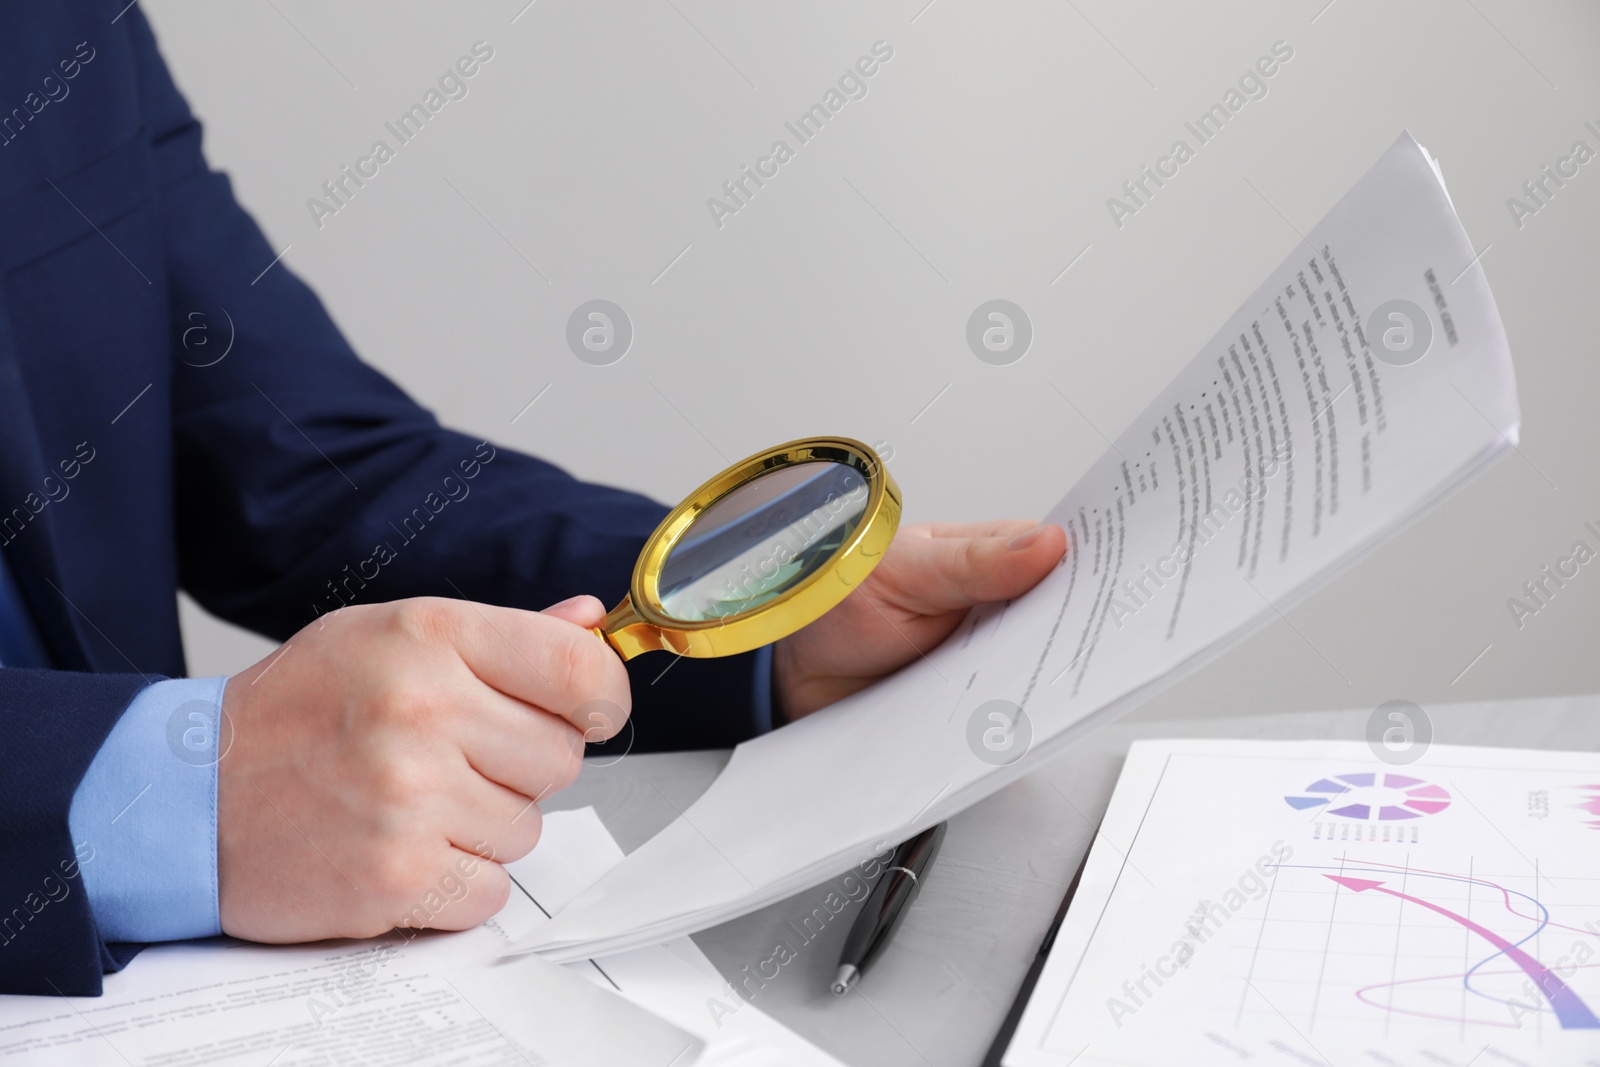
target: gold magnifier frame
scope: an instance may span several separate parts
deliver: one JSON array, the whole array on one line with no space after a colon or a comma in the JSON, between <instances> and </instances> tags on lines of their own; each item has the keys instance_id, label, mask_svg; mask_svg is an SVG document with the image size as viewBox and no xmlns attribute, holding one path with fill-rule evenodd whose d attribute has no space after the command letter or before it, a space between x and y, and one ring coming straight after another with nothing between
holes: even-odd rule
<instances>
[{"instance_id":1,"label":"gold magnifier frame","mask_svg":"<svg viewBox=\"0 0 1600 1067\"><path fill-rule=\"evenodd\" d=\"M858 441L841 437L813 437L789 442L749 456L698 487L663 520L643 547L632 574L630 591L594 631L626 661L647 651L663 650L698 658L719 657L746 652L777 641L821 617L853 591L880 562L897 529L903 508L899 489L874 449ZM662 607L659 586L662 571L672 551L700 515L729 494L778 469L816 461L849 465L862 475L869 493L858 522L834 553L814 571L764 604L721 618L688 621L670 616Z\"/></svg>"}]
</instances>

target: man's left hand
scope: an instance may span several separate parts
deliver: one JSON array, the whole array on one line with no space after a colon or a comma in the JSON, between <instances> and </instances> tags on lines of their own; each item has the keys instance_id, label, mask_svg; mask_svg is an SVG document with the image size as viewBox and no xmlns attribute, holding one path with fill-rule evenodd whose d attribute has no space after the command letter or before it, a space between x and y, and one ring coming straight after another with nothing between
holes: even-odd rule
<instances>
[{"instance_id":1,"label":"man's left hand","mask_svg":"<svg viewBox=\"0 0 1600 1067\"><path fill-rule=\"evenodd\" d=\"M1059 562L1066 549L1066 533L1057 525L1038 526L1025 520L986 523L935 523L901 528L883 559L859 588L819 620L774 645L775 719L795 720L866 687L931 650L951 634L974 604L1017 597L1029 590Z\"/></svg>"}]
</instances>

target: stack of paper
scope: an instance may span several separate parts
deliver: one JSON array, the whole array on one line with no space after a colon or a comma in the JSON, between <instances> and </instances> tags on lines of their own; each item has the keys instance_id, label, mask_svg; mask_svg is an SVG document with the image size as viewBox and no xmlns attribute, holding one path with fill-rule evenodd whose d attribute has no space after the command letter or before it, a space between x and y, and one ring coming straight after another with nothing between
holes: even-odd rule
<instances>
[{"instance_id":1,"label":"stack of paper","mask_svg":"<svg viewBox=\"0 0 1600 1067\"><path fill-rule=\"evenodd\" d=\"M657 1065L664 1067L767 1067L792 1064L842 1065L744 1001L687 938L617 956L600 965L585 960L560 968L540 959L499 960L509 938L535 930L555 910L623 857L592 810L547 815L540 845L532 855L507 866L516 886L505 909L476 930L289 946L252 945L223 938L158 946L144 951L123 972L108 976L100 998L0 996L0 1064L67 1063L88 1067L233 1065L387 1067L396 1064L486 1067Z\"/></svg>"},{"instance_id":2,"label":"stack of paper","mask_svg":"<svg viewBox=\"0 0 1600 1067\"><path fill-rule=\"evenodd\" d=\"M723 774L692 808L518 946L559 960L622 951L704 928L774 902L834 875L994 792L1104 722L1229 649L1347 567L1515 445L1519 417L1509 352L1492 296L1433 163L1409 135L1402 135L1047 517L1068 532L1069 548L1059 567L1023 599L974 613L951 639L894 676L824 711L739 747ZM1048 459L1040 456L1028 473L1048 476Z\"/></svg>"}]
</instances>

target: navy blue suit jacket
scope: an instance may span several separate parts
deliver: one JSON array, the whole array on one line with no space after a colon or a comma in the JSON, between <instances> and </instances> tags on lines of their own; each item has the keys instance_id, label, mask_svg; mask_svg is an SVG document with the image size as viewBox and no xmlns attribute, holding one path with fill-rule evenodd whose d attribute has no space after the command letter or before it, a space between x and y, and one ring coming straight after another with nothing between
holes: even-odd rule
<instances>
[{"instance_id":1,"label":"navy blue suit jacket","mask_svg":"<svg viewBox=\"0 0 1600 1067\"><path fill-rule=\"evenodd\" d=\"M339 603L437 594L535 609L582 592L613 602L624 594L635 556L665 509L640 495L578 482L551 464L450 431L352 352L314 295L282 262L262 273L277 254L202 157L200 128L170 78L139 8L92 0L12 3L0 20L0 544L58 670L0 670L0 992L95 994L132 949L107 945L97 932L68 831L68 806L82 776L130 698L153 679L185 673L175 600L181 587L214 614L280 640ZM669 659L636 660L634 727L614 742L636 750L727 746L750 734L751 657L681 663L652 685Z\"/></svg>"}]
</instances>

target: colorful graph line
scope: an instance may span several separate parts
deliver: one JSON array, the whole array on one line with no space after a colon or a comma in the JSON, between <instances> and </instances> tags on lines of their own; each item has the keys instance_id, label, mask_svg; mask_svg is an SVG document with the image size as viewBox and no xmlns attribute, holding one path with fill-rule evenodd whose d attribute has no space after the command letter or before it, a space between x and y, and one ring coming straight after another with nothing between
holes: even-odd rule
<instances>
[{"instance_id":1,"label":"colorful graph line","mask_svg":"<svg viewBox=\"0 0 1600 1067\"><path fill-rule=\"evenodd\" d=\"M1346 861L1338 866L1286 864L1282 867L1314 870L1344 888L1358 893L1377 892L1405 900L1452 920L1493 945L1496 950L1464 971L1375 984L1356 990L1357 998L1372 1006L1395 1013L1454 1022L1514 1027L1516 1023L1454 1017L1397 1007L1374 1000L1369 994L1377 990L1444 980L1459 981L1468 993L1506 1006L1530 1009L1535 1005L1524 1004L1488 994L1474 987L1473 977L1524 973L1545 997L1563 1029L1600 1029L1600 1018L1556 973L1521 947L1534 940L1543 929L1556 928L1594 936L1594 931L1550 921L1548 909L1535 897L1484 879L1372 861ZM1505 912L1536 924L1533 930L1514 942L1470 919L1423 898L1390 889L1381 879L1352 877L1353 872L1389 876L1402 873L1408 881L1418 878L1441 880L1485 887L1499 893ZM1481 970L1502 956L1517 965L1515 970ZM1527 900L1538 914L1530 915L1517 910L1512 903L1513 896ZM1565 968L1567 973L1599 966L1591 964Z\"/></svg>"},{"instance_id":2,"label":"colorful graph line","mask_svg":"<svg viewBox=\"0 0 1600 1067\"><path fill-rule=\"evenodd\" d=\"M1468 929L1493 945L1524 972L1547 999L1563 1029L1600 1029L1600 1021L1579 996L1553 971L1523 949L1491 930L1453 911L1420 897L1388 888L1382 881L1324 874L1326 878L1357 893L1372 891L1383 893L1428 909Z\"/></svg>"}]
</instances>

